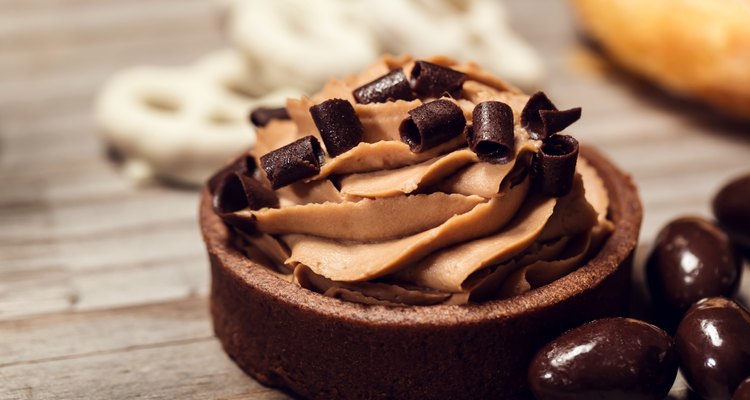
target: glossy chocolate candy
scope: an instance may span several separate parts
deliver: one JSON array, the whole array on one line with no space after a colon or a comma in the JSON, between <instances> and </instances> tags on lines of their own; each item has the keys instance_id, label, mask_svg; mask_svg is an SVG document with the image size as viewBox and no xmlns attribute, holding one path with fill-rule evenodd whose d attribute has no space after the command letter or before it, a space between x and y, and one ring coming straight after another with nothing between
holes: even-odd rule
<instances>
[{"instance_id":1,"label":"glossy chocolate candy","mask_svg":"<svg viewBox=\"0 0 750 400\"><path fill-rule=\"evenodd\" d=\"M713 201L713 208L714 214L722 227L729 233L732 240L750 251L750 174L737 178L723 186L716 195Z\"/></svg>"},{"instance_id":2,"label":"glossy chocolate candy","mask_svg":"<svg viewBox=\"0 0 750 400\"><path fill-rule=\"evenodd\" d=\"M713 223L700 217L683 217L675 220L666 225L659 234L647 263L647 277L653 300L657 308L672 314L679 318L692 304L706 297L719 296L731 296L737 291L742 271L742 265L726 234Z\"/></svg>"},{"instance_id":3,"label":"glossy chocolate candy","mask_svg":"<svg viewBox=\"0 0 750 400\"><path fill-rule=\"evenodd\" d=\"M732 395L732 400L750 400L750 376L744 380L737 388L734 392L733 397Z\"/></svg>"},{"instance_id":4,"label":"glossy chocolate candy","mask_svg":"<svg viewBox=\"0 0 750 400\"><path fill-rule=\"evenodd\" d=\"M541 349L533 359L528 373L529 385L535 397L540 400L584 399L663 399L671 388L677 372L677 365L672 338L661 329L641 321L625 318L611 318L594 321L567 332Z\"/></svg>"},{"instance_id":5,"label":"glossy chocolate candy","mask_svg":"<svg viewBox=\"0 0 750 400\"><path fill-rule=\"evenodd\" d=\"M693 390L702 397L708 400L730 398L743 379L750 376L750 314L736 303L726 298L714 297L700 302L689 309L680 323L676 335L676 348L683 374Z\"/></svg>"}]
</instances>

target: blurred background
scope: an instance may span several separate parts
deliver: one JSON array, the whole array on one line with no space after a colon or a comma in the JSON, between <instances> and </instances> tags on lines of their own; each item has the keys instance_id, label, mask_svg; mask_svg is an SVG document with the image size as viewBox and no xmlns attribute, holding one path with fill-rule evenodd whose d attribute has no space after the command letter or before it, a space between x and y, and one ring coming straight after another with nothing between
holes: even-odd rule
<instances>
[{"instance_id":1,"label":"blurred background","mask_svg":"<svg viewBox=\"0 0 750 400\"><path fill-rule=\"evenodd\" d=\"M599 14L583 1L377 1L345 2L165 0L0 0L0 398L164 398L286 398L246 377L229 361L212 335L206 300L209 287L208 263L196 220L199 185L213 170L254 141L246 113L258 105L282 105L286 96L312 93L326 78L360 70L384 52L424 55L443 53L465 60L472 59L528 91L544 90L560 108L583 107L583 116L571 132L582 142L599 148L632 175L642 194L645 216L636 262L636 280L659 227L679 215L694 214L710 217L711 198L728 179L750 171L750 136L747 63L726 71L714 65L695 68L723 81L724 87L684 85L698 80L692 72L671 70L652 53L628 51L643 44L621 43L590 21ZM747 62L750 43L733 40L743 46L727 64ZM685 385L677 381L674 399L686 395ZM643 288L637 285L634 303L642 305ZM742 298L750 294L746 270Z\"/></svg>"}]
</instances>

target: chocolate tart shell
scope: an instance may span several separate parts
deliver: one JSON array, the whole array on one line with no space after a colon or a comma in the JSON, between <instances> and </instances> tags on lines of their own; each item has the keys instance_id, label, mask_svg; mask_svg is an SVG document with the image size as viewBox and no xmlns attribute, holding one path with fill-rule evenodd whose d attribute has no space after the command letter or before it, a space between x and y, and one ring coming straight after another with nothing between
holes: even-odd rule
<instances>
[{"instance_id":1,"label":"chocolate tart shell","mask_svg":"<svg viewBox=\"0 0 750 400\"><path fill-rule=\"evenodd\" d=\"M247 373L263 384L284 389L299 396L318 399L452 399L527 398L526 368L538 348L564 331L587 321L603 317L624 315L628 301L633 256L642 218L642 209L637 190L630 178L594 149L582 147L581 154L600 173L610 194L610 217L617 226L598 254L584 266L559 280L516 297L476 304L396 307L352 303L324 296L279 279L231 246L228 229L212 210L210 195L205 190L201 197L200 224L210 259L212 278L210 304L215 333L230 357Z\"/></svg>"}]
</instances>

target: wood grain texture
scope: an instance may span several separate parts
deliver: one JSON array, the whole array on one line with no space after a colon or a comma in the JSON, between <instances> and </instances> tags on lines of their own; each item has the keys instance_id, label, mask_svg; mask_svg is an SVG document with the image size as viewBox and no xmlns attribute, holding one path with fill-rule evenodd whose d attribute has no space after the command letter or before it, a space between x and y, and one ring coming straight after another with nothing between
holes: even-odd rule
<instances>
[{"instance_id":1,"label":"wood grain texture","mask_svg":"<svg viewBox=\"0 0 750 400\"><path fill-rule=\"evenodd\" d=\"M123 179L107 160L91 114L94 95L106 78L121 68L140 64L181 65L223 46L215 4L207 0L0 0L0 384L0 398L23 399L79 398L287 398L284 394L262 387L243 375L225 355L212 335L207 309L208 267L197 225L197 192L167 187L137 187ZM636 266L638 280L642 262L659 227L676 216L688 213L709 216L710 196L726 179L750 169L750 126L729 123L691 103L675 99L603 64L579 45L571 15L564 2L507 1L514 26L543 54L549 75L544 88L560 107L582 106L585 113L573 132L580 140L600 148L633 176L640 188L646 212ZM673 399L685 397L684 383L677 382ZM744 274L743 297L750 292L750 276Z\"/></svg>"}]
</instances>

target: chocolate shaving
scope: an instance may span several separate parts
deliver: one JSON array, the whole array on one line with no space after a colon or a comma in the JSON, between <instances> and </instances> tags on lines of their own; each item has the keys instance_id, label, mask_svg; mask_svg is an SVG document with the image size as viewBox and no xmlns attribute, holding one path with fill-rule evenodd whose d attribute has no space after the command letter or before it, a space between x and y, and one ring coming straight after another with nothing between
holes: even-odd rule
<instances>
[{"instance_id":1,"label":"chocolate shaving","mask_svg":"<svg viewBox=\"0 0 750 400\"><path fill-rule=\"evenodd\" d=\"M425 61L416 61L411 73L410 83L414 92L423 97L440 97L447 93L451 95L456 95L461 89L466 79L465 74L455 70Z\"/></svg>"},{"instance_id":2,"label":"chocolate shaving","mask_svg":"<svg viewBox=\"0 0 750 400\"><path fill-rule=\"evenodd\" d=\"M310 111L314 122L320 133L329 156L335 157L345 152L354 147L361 142L363 134L363 127L353 107L349 101L342 99L329 99L320 104L310 107Z\"/></svg>"},{"instance_id":3,"label":"chocolate shaving","mask_svg":"<svg viewBox=\"0 0 750 400\"><path fill-rule=\"evenodd\" d=\"M290 117L285 107L276 108L260 107L252 111L250 115L250 121L254 126L259 127L265 127L272 120L289 120Z\"/></svg>"},{"instance_id":4,"label":"chocolate shaving","mask_svg":"<svg viewBox=\"0 0 750 400\"><path fill-rule=\"evenodd\" d=\"M397 68L382 76L366 84L359 87L352 92L353 96L357 102L362 104L375 103L379 103L396 100L413 100L415 97L410 85L404 73L402 68Z\"/></svg>"},{"instance_id":5,"label":"chocolate shaving","mask_svg":"<svg viewBox=\"0 0 750 400\"><path fill-rule=\"evenodd\" d=\"M418 153L436 146L462 133L466 125L466 120L460 107L448 100L435 100L408 111L409 116L402 121L399 127L401 140L409 146L412 152Z\"/></svg>"},{"instance_id":6,"label":"chocolate shaving","mask_svg":"<svg viewBox=\"0 0 750 400\"><path fill-rule=\"evenodd\" d=\"M250 221L236 217L233 213L248 208L252 210L256 210L267 207L278 208L279 204L278 198L274 192L266 187L259 181L239 171L233 171L223 175L217 184L213 197L213 209L225 222L235 227L244 231L250 232L254 230L254 224Z\"/></svg>"},{"instance_id":7,"label":"chocolate shaving","mask_svg":"<svg viewBox=\"0 0 750 400\"><path fill-rule=\"evenodd\" d=\"M274 190L288 185L302 179L314 176L320 171L320 166L324 163L325 159L323 152L317 139L310 135L293 142L276 150L269 152L260 158L261 164Z\"/></svg>"},{"instance_id":8,"label":"chocolate shaving","mask_svg":"<svg viewBox=\"0 0 750 400\"><path fill-rule=\"evenodd\" d=\"M535 140L544 140L561 131L579 119L581 115L581 107L562 111L559 111L555 106L543 92L538 92L530 97L522 111L521 116L521 125L528 130L531 138Z\"/></svg>"},{"instance_id":9,"label":"chocolate shaving","mask_svg":"<svg viewBox=\"0 0 750 400\"><path fill-rule=\"evenodd\" d=\"M249 153L244 153L239 156L223 167L209 178L206 184L210 193L215 193L216 189L224 176L230 173L235 172L252 176L257 170L257 166L253 157Z\"/></svg>"},{"instance_id":10,"label":"chocolate shaving","mask_svg":"<svg viewBox=\"0 0 750 400\"><path fill-rule=\"evenodd\" d=\"M571 189L576 168L577 159L579 151L579 145L577 140L571 136L565 135L555 135L544 141L539 151L534 158L534 179L538 189L543 195L555 197L560 197L566 195Z\"/></svg>"},{"instance_id":11,"label":"chocolate shaving","mask_svg":"<svg viewBox=\"0 0 750 400\"><path fill-rule=\"evenodd\" d=\"M539 112L547 137L563 130L581 118L582 109L579 107L561 111L551 110L540 110Z\"/></svg>"},{"instance_id":12,"label":"chocolate shaving","mask_svg":"<svg viewBox=\"0 0 750 400\"><path fill-rule=\"evenodd\" d=\"M467 139L471 150L475 152L482 161L498 164L504 164L512 160L515 154L515 145L513 111L509 105L496 101L486 101L476 105L472 113L473 125L467 129Z\"/></svg>"}]
</instances>

